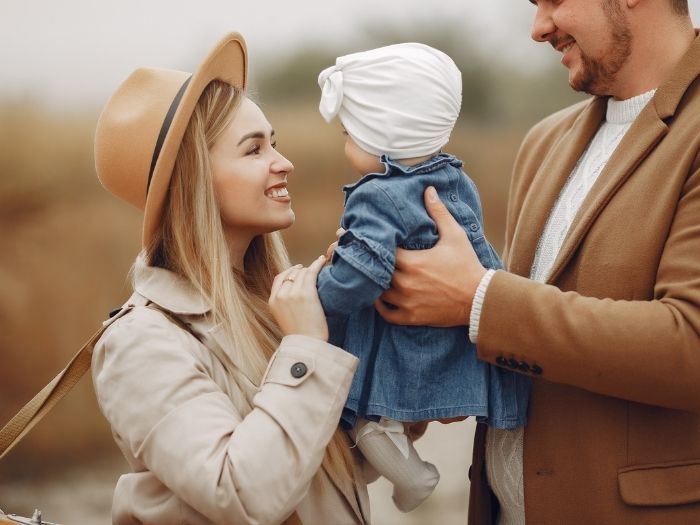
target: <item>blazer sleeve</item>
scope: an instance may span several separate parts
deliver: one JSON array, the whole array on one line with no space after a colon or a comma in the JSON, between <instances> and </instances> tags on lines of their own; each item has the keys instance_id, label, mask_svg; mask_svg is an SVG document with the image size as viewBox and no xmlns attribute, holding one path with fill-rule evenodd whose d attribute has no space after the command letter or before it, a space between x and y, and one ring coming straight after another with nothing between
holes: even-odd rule
<instances>
[{"instance_id":1,"label":"blazer sleeve","mask_svg":"<svg viewBox=\"0 0 700 525\"><path fill-rule=\"evenodd\" d=\"M320 300L327 315L333 316L346 315L372 305L382 292L390 286L395 264L395 250L408 236L408 228L405 221L393 200L380 185L373 181L367 181L354 190L347 199L341 225L347 230L341 237L334 253L332 264L326 267L320 272L317 283Z\"/></svg>"},{"instance_id":2,"label":"blazer sleeve","mask_svg":"<svg viewBox=\"0 0 700 525\"><path fill-rule=\"evenodd\" d=\"M336 429L357 362L353 356L320 340L298 335L285 337L270 363L259 391L252 400L252 410L244 415L213 380L192 349L200 344L190 334L174 326L158 312L146 310L128 315L116 322L96 348L93 357L93 378L100 406L123 446L177 496L215 523L269 524L282 522L299 504L321 464L327 444Z\"/></svg>"},{"instance_id":3,"label":"blazer sleeve","mask_svg":"<svg viewBox=\"0 0 700 525\"><path fill-rule=\"evenodd\" d=\"M477 349L480 358L493 363L498 357L513 358L540 365L544 379L623 399L681 410L700 412L700 220L700 171L696 171L687 180L659 261L653 299L629 301L587 297L501 271L496 272L486 292L480 321Z\"/></svg>"}]
</instances>

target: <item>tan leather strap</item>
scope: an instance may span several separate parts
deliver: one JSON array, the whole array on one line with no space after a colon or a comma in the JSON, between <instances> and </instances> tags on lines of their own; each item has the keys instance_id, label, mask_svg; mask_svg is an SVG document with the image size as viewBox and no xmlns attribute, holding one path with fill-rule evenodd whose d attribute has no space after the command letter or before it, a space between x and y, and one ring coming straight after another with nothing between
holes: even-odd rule
<instances>
[{"instance_id":1,"label":"tan leather strap","mask_svg":"<svg viewBox=\"0 0 700 525\"><path fill-rule=\"evenodd\" d=\"M0 431L0 460L4 457L78 382L90 367L93 347L108 326L117 319L132 309L132 305L121 309L118 314L109 319L102 327L89 338L64 369L15 415Z\"/></svg>"}]
</instances>

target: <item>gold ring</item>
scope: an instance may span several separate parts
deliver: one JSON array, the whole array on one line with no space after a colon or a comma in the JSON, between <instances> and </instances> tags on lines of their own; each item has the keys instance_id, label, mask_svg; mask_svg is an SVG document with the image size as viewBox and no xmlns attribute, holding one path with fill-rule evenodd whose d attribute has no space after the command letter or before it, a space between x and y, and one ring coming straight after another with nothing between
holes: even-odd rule
<instances>
[{"instance_id":1,"label":"gold ring","mask_svg":"<svg viewBox=\"0 0 700 525\"><path fill-rule=\"evenodd\" d=\"M290 282L294 282L294 278L289 276L287 277L282 281L284 282L288 281Z\"/></svg>"}]
</instances>

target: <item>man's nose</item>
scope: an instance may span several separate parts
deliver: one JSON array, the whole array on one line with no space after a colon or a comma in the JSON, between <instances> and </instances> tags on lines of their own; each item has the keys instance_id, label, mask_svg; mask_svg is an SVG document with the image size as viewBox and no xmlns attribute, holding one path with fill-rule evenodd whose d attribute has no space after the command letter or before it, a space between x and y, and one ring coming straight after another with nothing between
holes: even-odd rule
<instances>
[{"instance_id":1,"label":"man's nose","mask_svg":"<svg viewBox=\"0 0 700 525\"><path fill-rule=\"evenodd\" d=\"M549 40L551 36L557 29L552 17L552 7L549 2L542 1L537 4L537 8L532 28L531 37L534 40L540 42L545 42Z\"/></svg>"}]
</instances>

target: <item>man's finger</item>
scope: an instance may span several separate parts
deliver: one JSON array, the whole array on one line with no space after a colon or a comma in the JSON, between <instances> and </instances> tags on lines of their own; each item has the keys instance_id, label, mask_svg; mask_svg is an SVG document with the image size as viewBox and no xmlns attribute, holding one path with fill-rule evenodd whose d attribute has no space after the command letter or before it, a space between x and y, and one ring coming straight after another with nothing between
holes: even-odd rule
<instances>
[{"instance_id":1,"label":"man's finger","mask_svg":"<svg viewBox=\"0 0 700 525\"><path fill-rule=\"evenodd\" d=\"M381 299L377 299L374 304L375 308L383 319L389 323L394 324L402 324L399 322L400 310L390 308L383 303Z\"/></svg>"},{"instance_id":2,"label":"man's finger","mask_svg":"<svg viewBox=\"0 0 700 525\"><path fill-rule=\"evenodd\" d=\"M409 250L401 248L396 248L395 267L396 269L401 271L410 269L414 265L417 260L424 256L422 252L424 252L427 250Z\"/></svg>"},{"instance_id":3,"label":"man's finger","mask_svg":"<svg viewBox=\"0 0 700 525\"><path fill-rule=\"evenodd\" d=\"M458 235L463 237L464 233L463 230L448 210L440 199L434 187L430 186L424 191L424 201L427 212L436 224L440 241L446 237L450 237Z\"/></svg>"}]
</instances>

